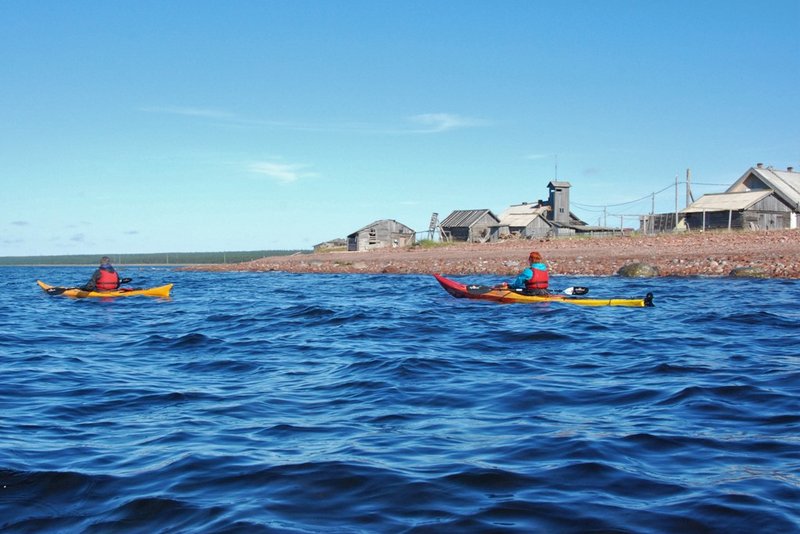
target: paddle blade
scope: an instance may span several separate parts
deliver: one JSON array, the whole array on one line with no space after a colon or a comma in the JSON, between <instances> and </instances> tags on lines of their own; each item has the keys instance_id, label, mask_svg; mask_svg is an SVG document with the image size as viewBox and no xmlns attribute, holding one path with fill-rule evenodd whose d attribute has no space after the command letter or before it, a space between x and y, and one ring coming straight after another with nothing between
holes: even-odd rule
<instances>
[{"instance_id":1,"label":"paddle blade","mask_svg":"<svg viewBox=\"0 0 800 534\"><path fill-rule=\"evenodd\" d=\"M589 292L589 288L580 286L576 286L574 287L569 287L562 292L569 295L584 295Z\"/></svg>"},{"instance_id":2,"label":"paddle blade","mask_svg":"<svg viewBox=\"0 0 800 534\"><path fill-rule=\"evenodd\" d=\"M50 295L59 295L63 294L66 290L71 288L59 287L50 287L44 290Z\"/></svg>"},{"instance_id":3,"label":"paddle blade","mask_svg":"<svg viewBox=\"0 0 800 534\"><path fill-rule=\"evenodd\" d=\"M133 280L130 278L122 278L121 280L120 278L120 283L129 283Z\"/></svg>"}]
</instances>

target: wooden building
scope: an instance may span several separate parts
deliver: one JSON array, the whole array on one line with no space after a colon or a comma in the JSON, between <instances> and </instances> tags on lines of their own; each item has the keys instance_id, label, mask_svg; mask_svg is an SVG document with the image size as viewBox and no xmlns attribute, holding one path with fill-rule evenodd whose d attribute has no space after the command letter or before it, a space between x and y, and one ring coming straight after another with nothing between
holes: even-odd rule
<instances>
[{"instance_id":1,"label":"wooden building","mask_svg":"<svg viewBox=\"0 0 800 534\"><path fill-rule=\"evenodd\" d=\"M569 192L571 185L569 182L557 181L551 181L548 185L549 193L548 204L550 208L548 215L548 220L563 225L570 225L571 223Z\"/></svg>"},{"instance_id":2,"label":"wooden building","mask_svg":"<svg viewBox=\"0 0 800 534\"><path fill-rule=\"evenodd\" d=\"M387 247L401 247L413 245L415 241L415 232L409 227L391 219L384 219L372 223L347 236L347 251L364 251Z\"/></svg>"},{"instance_id":3,"label":"wooden building","mask_svg":"<svg viewBox=\"0 0 800 534\"><path fill-rule=\"evenodd\" d=\"M747 171L723 193L704 195L681 212L688 229L693 230L720 229L798 229L798 214L800 214L800 174L790 167L785 170L778 170L758 164Z\"/></svg>"},{"instance_id":4,"label":"wooden building","mask_svg":"<svg viewBox=\"0 0 800 534\"><path fill-rule=\"evenodd\" d=\"M455 210L441 222L442 229L445 233L452 241L473 242L484 242L489 239L491 228L499 223L499 219L488 209L476 209L474 210Z\"/></svg>"},{"instance_id":5,"label":"wooden building","mask_svg":"<svg viewBox=\"0 0 800 534\"><path fill-rule=\"evenodd\" d=\"M314 252L322 252L343 251L347 250L347 240L342 238L336 238L331 240L314 245L313 248Z\"/></svg>"},{"instance_id":6,"label":"wooden building","mask_svg":"<svg viewBox=\"0 0 800 534\"><path fill-rule=\"evenodd\" d=\"M512 235L524 238L533 238L549 236L554 234L554 226L547 218L547 214L550 210L549 206L542 203L523 203L511 206L501 213L498 224L492 228L492 240L503 239Z\"/></svg>"},{"instance_id":7,"label":"wooden building","mask_svg":"<svg viewBox=\"0 0 800 534\"><path fill-rule=\"evenodd\" d=\"M540 200L535 203L525 203L513 205L501 213L499 223L491 229L491 240L504 239L511 236L528 239L546 237L561 237L579 235L604 236L616 233L619 229L597 226L589 226L570 211L569 191L571 186L569 182L557 181L548 182L549 195L547 201Z\"/></svg>"}]
</instances>

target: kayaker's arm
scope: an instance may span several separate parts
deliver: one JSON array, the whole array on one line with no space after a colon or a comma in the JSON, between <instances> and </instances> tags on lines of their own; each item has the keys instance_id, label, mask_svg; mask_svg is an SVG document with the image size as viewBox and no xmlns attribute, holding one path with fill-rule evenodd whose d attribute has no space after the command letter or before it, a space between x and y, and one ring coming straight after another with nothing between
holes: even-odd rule
<instances>
[{"instance_id":1,"label":"kayaker's arm","mask_svg":"<svg viewBox=\"0 0 800 534\"><path fill-rule=\"evenodd\" d=\"M100 269L95 270L90 279L81 289L88 291L92 291L96 289L96 283L100 276Z\"/></svg>"},{"instance_id":2,"label":"kayaker's arm","mask_svg":"<svg viewBox=\"0 0 800 534\"><path fill-rule=\"evenodd\" d=\"M533 277L533 271L529 268L527 268L519 274L513 281L508 284L508 287L512 289L524 289L526 286L526 282Z\"/></svg>"}]
</instances>

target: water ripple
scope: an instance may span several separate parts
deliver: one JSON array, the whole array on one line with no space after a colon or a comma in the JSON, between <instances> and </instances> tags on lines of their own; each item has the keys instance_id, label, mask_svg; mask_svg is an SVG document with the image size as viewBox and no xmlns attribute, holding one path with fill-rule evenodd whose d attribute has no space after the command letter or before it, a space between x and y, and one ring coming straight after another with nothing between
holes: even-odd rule
<instances>
[{"instance_id":1,"label":"water ripple","mask_svg":"<svg viewBox=\"0 0 800 534\"><path fill-rule=\"evenodd\" d=\"M37 290L35 278L66 284L89 275L76 268L7 268L0 280L0 367L4 386L0 391L0 530L11 532L634 532L800 532L800 365L797 304L800 282L780 280L557 278L558 286L587 285L597 297L656 293L655 309L573 308L563 305L504 305L452 299L428 276L243 273L212 274L130 267L143 286L175 282L173 299L76 300L50 297Z\"/></svg>"}]
</instances>

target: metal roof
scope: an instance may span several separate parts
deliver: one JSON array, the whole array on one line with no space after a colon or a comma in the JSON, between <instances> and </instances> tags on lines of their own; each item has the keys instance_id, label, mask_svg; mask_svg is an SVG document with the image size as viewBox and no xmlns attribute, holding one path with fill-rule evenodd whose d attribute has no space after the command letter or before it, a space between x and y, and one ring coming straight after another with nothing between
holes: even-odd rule
<instances>
[{"instance_id":1,"label":"metal roof","mask_svg":"<svg viewBox=\"0 0 800 534\"><path fill-rule=\"evenodd\" d=\"M773 190L755 190L757 191L735 192L728 193L706 194L680 212L682 213L693 213L723 211L727 211L731 210L735 211L747 209L749 207L772 194Z\"/></svg>"},{"instance_id":2,"label":"metal roof","mask_svg":"<svg viewBox=\"0 0 800 534\"><path fill-rule=\"evenodd\" d=\"M393 219L382 219L365 226L354 232L348 235L348 237L352 237L365 230L382 225L390 227L394 233L414 233L414 230L407 226Z\"/></svg>"},{"instance_id":3,"label":"metal roof","mask_svg":"<svg viewBox=\"0 0 800 534\"><path fill-rule=\"evenodd\" d=\"M481 217L488 213L496 222L498 218L488 209L478 209L476 210L455 210L441 222L441 227L469 227L479 221Z\"/></svg>"},{"instance_id":4,"label":"metal roof","mask_svg":"<svg viewBox=\"0 0 800 534\"><path fill-rule=\"evenodd\" d=\"M526 204L512 205L499 215L500 226L519 227L525 227L537 217L541 217L546 220L545 215L546 211L549 210L549 206L544 205L540 205L536 203Z\"/></svg>"},{"instance_id":5,"label":"metal roof","mask_svg":"<svg viewBox=\"0 0 800 534\"><path fill-rule=\"evenodd\" d=\"M755 167L750 169L726 191L729 192L734 192L743 190L743 182L753 174L768 187L774 191L778 196L796 209L800 206L800 173L787 170L783 171L774 169L770 167Z\"/></svg>"}]
</instances>

